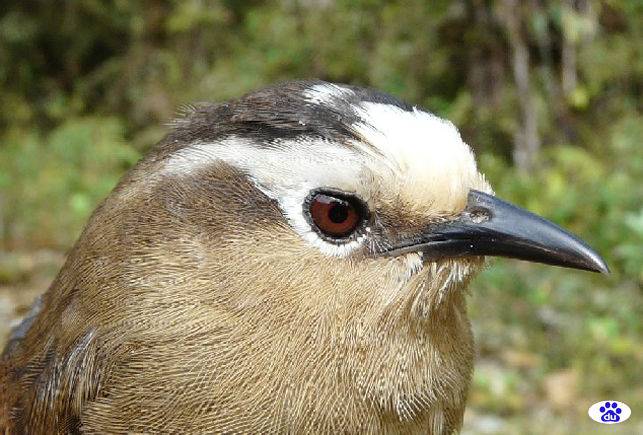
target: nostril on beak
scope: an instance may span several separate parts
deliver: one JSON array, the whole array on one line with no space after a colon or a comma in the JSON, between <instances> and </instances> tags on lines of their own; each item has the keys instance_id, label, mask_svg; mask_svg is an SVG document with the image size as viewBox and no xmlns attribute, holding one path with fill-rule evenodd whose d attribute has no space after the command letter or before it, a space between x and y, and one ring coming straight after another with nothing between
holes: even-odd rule
<instances>
[{"instance_id":1,"label":"nostril on beak","mask_svg":"<svg viewBox=\"0 0 643 435\"><path fill-rule=\"evenodd\" d=\"M478 224L486 222L490 220L492 216L491 211L487 209L478 207L472 209L469 213L469 217L472 222Z\"/></svg>"}]
</instances>

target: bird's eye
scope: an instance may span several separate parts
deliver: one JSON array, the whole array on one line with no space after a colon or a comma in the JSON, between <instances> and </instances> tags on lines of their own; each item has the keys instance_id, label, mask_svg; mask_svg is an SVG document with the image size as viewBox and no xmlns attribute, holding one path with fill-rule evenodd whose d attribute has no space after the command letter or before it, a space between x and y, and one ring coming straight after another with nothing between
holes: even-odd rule
<instances>
[{"instance_id":1,"label":"bird's eye","mask_svg":"<svg viewBox=\"0 0 643 435\"><path fill-rule=\"evenodd\" d=\"M334 239L338 239L346 237L352 234L365 220L367 213L366 207L356 198L349 196L324 193L313 193L308 202L310 217L312 222L320 232L324 235Z\"/></svg>"}]
</instances>

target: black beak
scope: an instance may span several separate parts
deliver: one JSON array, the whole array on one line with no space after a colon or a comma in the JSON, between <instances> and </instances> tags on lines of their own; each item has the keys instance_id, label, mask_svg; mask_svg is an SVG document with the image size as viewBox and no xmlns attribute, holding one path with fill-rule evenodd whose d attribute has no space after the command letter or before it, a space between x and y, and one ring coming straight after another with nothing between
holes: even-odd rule
<instances>
[{"instance_id":1,"label":"black beak","mask_svg":"<svg viewBox=\"0 0 643 435\"><path fill-rule=\"evenodd\" d=\"M453 221L432 225L427 232L416 239L407 241L386 251L386 255L397 255L402 253L422 251L426 259L433 260L444 258L470 256L499 256L597 272L606 274L610 272L603 258L580 239L549 221L488 194L474 190L470 190L466 209Z\"/></svg>"}]
</instances>

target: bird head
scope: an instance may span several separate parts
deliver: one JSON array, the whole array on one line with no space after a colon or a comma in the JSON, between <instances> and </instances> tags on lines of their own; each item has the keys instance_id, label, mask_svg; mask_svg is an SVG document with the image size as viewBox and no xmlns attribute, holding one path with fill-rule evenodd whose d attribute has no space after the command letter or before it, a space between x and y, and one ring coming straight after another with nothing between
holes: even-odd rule
<instances>
[{"instance_id":1,"label":"bird head","mask_svg":"<svg viewBox=\"0 0 643 435\"><path fill-rule=\"evenodd\" d=\"M225 104L195 106L174 123L173 131L142 165L144 172L139 179L150 196L165 201L161 207L175 217L163 225L164 231L199 244L203 259L216 258L220 267L215 272L228 275L229 298L243 306L273 302L277 310L290 309L318 320L337 311L355 311L347 317L355 321L369 317L372 322L392 314L418 320L443 306L443 302L464 288L469 277L480 268L485 255L497 255L593 270L605 270L603 260L577 238L542 219L496 199L486 178L478 171L472 151L452 123L383 93L356 87L319 82L296 82L262 90ZM220 275L210 276L207 285L216 285L220 297ZM195 220L189 231L184 220ZM144 163L155 162L153 171Z\"/></svg>"}]
</instances>

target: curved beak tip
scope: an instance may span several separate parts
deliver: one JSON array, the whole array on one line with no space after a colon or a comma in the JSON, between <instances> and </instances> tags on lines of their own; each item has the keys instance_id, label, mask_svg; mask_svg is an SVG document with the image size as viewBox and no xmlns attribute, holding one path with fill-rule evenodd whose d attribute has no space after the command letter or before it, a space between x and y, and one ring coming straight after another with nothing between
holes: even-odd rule
<instances>
[{"instance_id":1,"label":"curved beak tip","mask_svg":"<svg viewBox=\"0 0 643 435\"><path fill-rule=\"evenodd\" d=\"M593 264L591 270L592 271L606 275L609 275L611 272L608 266L602 257L597 254L594 252L595 256L593 256L592 261L593 259Z\"/></svg>"},{"instance_id":2,"label":"curved beak tip","mask_svg":"<svg viewBox=\"0 0 643 435\"><path fill-rule=\"evenodd\" d=\"M543 218L483 192L471 190L468 198L467 207L455 221L435 225L419 237L388 251L388 256L419 249L423 250L428 259L476 255L506 257L558 266L609 274L609 268L601 256L578 237L549 221ZM481 221L477 218L481 212L489 218Z\"/></svg>"}]
</instances>

